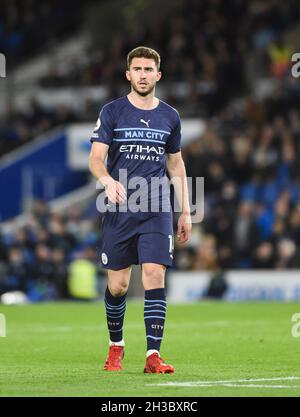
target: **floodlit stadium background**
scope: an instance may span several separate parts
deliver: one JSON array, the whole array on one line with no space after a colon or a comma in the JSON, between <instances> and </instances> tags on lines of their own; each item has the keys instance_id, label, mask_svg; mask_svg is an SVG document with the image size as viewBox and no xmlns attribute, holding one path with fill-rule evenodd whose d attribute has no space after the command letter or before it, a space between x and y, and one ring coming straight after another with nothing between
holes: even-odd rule
<instances>
[{"instance_id":1,"label":"floodlit stadium background","mask_svg":"<svg viewBox=\"0 0 300 417\"><path fill-rule=\"evenodd\" d=\"M205 177L205 212L203 222L194 225L191 239L184 247L175 247L174 266L166 275L169 301L195 301L207 296L233 300L300 300L300 79L291 75L292 55L300 50L300 5L298 0L260 2L247 0L159 1L154 0L106 1L3 0L0 12L0 52L6 56L6 78L0 78L0 184L1 190L0 219L0 293L3 303L81 298L92 299L102 296L106 276L100 265L99 245L101 240L99 214L96 209L97 185L88 170L89 139L102 105L128 92L129 87L124 76L127 52L138 45L152 46L161 53L163 77L157 88L157 95L179 110L183 124L183 151L188 177ZM136 298L142 295L138 268L135 267L129 295Z\"/></svg>"}]
</instances>

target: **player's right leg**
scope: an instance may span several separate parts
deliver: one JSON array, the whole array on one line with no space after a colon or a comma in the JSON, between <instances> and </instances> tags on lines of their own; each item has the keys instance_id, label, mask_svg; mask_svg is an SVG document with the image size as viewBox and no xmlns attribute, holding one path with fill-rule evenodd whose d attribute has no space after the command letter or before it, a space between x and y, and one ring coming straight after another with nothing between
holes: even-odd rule
<instances>
[{"instance_id":1,"label":"player's right leg","mask_svg":"<svg viewBox=\"0 0 300 417\"><path fill-rule=\"evenodd\" d=\"M124 348L125 344L123 338L123 324L126 308L126 296L129 284L131 272L131 266L127 268L119 270L108 270L108 285L105 294L105 303L107 323L110 338L109 347L109 352L104 367L105 370L112 371L122 370L122 360L124 356Z\"/></svg>"},{"instance_id":2,"label":"player's right leg","mask_svg":"<svg viewBox=\"0 0 300 417\"><path fill-rule=\"evenodd\" d=\"M135 243L136 241L135 222L133 218L128 218L127 213L107 212L103 218L102 227L102 236L101 255L102 267L108 270L108 284L105 295L105 304L108 328L110 339L110 345L109 354L105 364L104 369L109 370L122 370L121 362L124 355L123 324L126 307L126 296L130 279L131 269L131 264L138 264L137 252Z\"/></svg>"}]
</instances>

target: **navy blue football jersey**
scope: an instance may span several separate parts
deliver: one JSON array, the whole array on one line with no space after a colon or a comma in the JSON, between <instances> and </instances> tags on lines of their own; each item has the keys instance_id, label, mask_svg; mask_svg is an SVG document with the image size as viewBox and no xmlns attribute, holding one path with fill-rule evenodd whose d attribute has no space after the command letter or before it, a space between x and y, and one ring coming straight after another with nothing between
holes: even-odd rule
<instances>
[{"instance_id":1,"label":"navy blue football jersey","mask_svg":"<svg viewBox=\"0 0 300 417\"><path fill-rule=\"evenodd\" d=\"M166 154L179 152L181 147L181 126L179 114L175 109L164 102L160 100L158 106L151 110L145 110L135 107L129 100L127 96L125 96L106 104L101 110L93 133L91 138L91 142L97 141L109 145L107 164L107 168L109 173L114 179L119 181L119 170L126 169L128 182L133 178L144 178L147 182L148 188L143 198L150 198L151 182L151 178L165 178L167 181L166 170ZM135 190L127 188L127 194L128 196ZM159 190L160 194L159 199L163 198L164 190ZM155 184L152 184L153 191Z\"/></svg>"}]
</instances>

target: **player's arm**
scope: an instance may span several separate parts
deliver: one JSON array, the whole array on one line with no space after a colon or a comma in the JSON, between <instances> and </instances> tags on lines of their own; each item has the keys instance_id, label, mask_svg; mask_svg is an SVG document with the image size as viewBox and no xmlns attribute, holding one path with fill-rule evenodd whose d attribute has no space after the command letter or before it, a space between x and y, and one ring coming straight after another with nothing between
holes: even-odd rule
<instances>
[{"instance_id":1,"label":"player's arm","mask_svg":"<svg viewBox=\"0 0 300 417\"><path fill-rule=\"evenodd\" d=\"M189 200L185 166L182 158L181 151L174 153L167 153L167 169L171 180L174 186L175 193L181 210L181 214L178 221L178 227L177 234L179 242L182 243L186 242L190 238L191 230L191 221Z\"/></svg>"},{"instance_id":2,"label":"player's arm","mask_svg":"<svg viewBox=\"0 0 300 417\"><path fill-rule=\"evenodd\" d=\"M105 189L106 194L109 200L113 203L123 203L126 199L126 192L122 184L111 177L108 172L106 168L105 161L108 151L109 147L106 143L96 142L93 142L89 159L89 168L94 177L101 182Z\"/></svg>"}]
</instances>

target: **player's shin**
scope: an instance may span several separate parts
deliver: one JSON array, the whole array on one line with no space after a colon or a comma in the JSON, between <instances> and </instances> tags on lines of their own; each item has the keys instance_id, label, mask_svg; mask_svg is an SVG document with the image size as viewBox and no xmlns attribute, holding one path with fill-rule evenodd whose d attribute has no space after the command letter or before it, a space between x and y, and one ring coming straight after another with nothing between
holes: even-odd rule
<instances>
[{"instance_id":1,"label":"player's shin","mask_svg":"<svg viewBox=\"0 0 300 417\"><path fill-rule=\"evenodd\" d=\"M165 288L159 288L145 291L144 314L145 326L146 330L147 346L147 356L151 355L155 351L159 352L161 343L163 336L166 314L166 305L167 307L165 292Z\"/></svg>"},{"instance_id":2,"label":"player's shin","mask_svg":"<svg viewBox=\"0 0 300 417\"><path fill-rule=\"evenodd\" d=\"M105 303L107 322L110 338L110 344L114 344L116 343L122 345L124 344L123 339L123 324L126 308L126 294L119 297L116 297L112 295L107 287L105 294Z\"/></svg>"}]
</instances>

